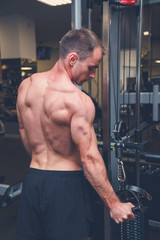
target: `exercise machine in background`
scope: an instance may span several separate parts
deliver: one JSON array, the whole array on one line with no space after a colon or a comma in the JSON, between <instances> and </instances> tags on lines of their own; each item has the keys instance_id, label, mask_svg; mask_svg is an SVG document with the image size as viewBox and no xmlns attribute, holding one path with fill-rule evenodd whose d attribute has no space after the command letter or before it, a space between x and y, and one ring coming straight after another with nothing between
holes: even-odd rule
<instances>
[{"instance_id":1,"label":"exercise machine in background","mask_svg":"<svg viewBox=\"0 0 160 240\"><path fill-rule=\"evenodd\" d=\"M21 182L11 185L9 185L1 183L0 186L0 208L2 208L6 207L12 203L16 200L18 199L21 194L22 190L23 182ZM5 178L1 179L1 181L5 180L3 179Z\"/></svg>"}]
</instances>

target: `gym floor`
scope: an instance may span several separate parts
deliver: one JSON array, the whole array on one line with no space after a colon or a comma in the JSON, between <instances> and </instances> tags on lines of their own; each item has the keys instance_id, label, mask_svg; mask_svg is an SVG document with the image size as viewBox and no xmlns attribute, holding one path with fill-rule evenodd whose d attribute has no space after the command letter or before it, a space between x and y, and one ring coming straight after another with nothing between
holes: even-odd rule
<instances>
[{"instance_id":1,"label":"gym floor","mask_svg":"<svg viewBox=\"0 0 160 240\"><path fill-rule=\"evenodd\" d=\"M2 136L0 136L0 176L5 176L4 184L8 184L8 185L17 183L23 180L28 168L30 161L30 159L23 146L21 142L20 136L18 134L18 128L17 123L8 123L7 129L6 130L6 134ZM1 208L0 211L0 239L5 240L19 240L19 239L16 234L16 225L17 215L19 200L17 200L5 208ZM150 236L149 240L159 240L160 238L160 229L155 227L150 227L149 232L150 232ZM159 137L158 135L159 139L160 141L160 135ZM97 239L95 240L99 240L101 239Z\"/></svg>"}]
</instances>

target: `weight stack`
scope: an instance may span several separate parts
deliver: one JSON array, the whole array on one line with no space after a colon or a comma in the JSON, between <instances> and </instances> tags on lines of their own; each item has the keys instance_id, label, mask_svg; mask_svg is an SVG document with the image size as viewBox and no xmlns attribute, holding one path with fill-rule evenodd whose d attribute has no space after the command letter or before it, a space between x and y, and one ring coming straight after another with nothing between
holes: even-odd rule
<instances>
[{"instance_id":1,"label":"weight stack","mask_svg":"<svg viewBox=\"0 0 160 240\"><path fill-rule=\"evenodd\" d=\"M112 221L112 235L111 239L114 240L149 240L149 235L148 216L148 212L147 210L144 212L139 212L135 214L135 220L133 221L127 221L120 224L116 224L116 223Z\"/></svg>"}]
</instances>

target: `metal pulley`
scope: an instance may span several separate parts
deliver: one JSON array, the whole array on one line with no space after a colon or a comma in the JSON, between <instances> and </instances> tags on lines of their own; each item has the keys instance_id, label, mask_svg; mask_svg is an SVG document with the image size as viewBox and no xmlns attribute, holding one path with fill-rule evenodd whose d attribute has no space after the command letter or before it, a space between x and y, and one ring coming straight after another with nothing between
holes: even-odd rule
<instances>
[{"instance_id":1,"label":"metal pulley","mask_svg":"<svg viewBox=\"0 0 160 240\"><path fill-rule=\"evenodd\" d=\"M136 207L132 208L133 213L139 212L139 211L143 212L147 209L148 201L150 201L152 200L152 196L147 192L141 188L140 188L136 186L130 185L126 185L125 188L121 189L118 192L117 190L117 195L122 202L130 202Z\"/></svg>"},{"instance_id":2,"label":"metal pulley","mask_svg":"<svg viewBox=\"0 0 160 240\"><path fill-rule=\"evenodd\" d=\"M126 125L124 121L120 121L118 122L114 125L114 127L113 131L115 138L115 140L118 141L122 140L126 135L127 131L127 129Z\"/></svg>"}]
</instances>

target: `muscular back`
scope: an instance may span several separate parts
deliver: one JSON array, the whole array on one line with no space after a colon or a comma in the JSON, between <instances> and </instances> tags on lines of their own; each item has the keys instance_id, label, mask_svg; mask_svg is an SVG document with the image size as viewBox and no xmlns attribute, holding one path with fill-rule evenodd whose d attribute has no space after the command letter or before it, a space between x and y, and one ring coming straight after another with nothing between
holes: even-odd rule
<instances>
[{"instance_id":1,"label":"muscular back","mask_svg":"<svg viewBox=\"0 0 160 240\"><path fill-rule=\"evenodd\" d=\"M72 139L70 127L72 118L77 112L82 112L82 117L86 116L91 123L94 117L94 107L89 98L73 85L73 83L69 81L63 81L66 79L56 79L52 78L50 72L32 75L34 76L23 81L19 89L17 105L17 110L21 135L23 143L28 151L32 155L31 167L46 169L73 170L77 170L81 169L81 163L78 149L77 148ZM93 111L89 108L93 108Z\"/></svg>"}]
</instances>

